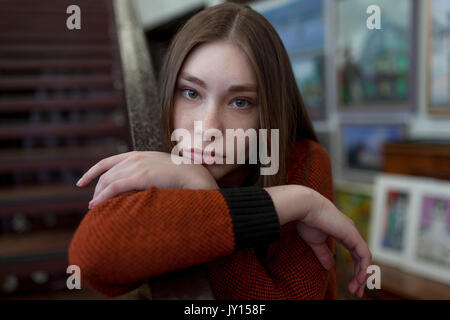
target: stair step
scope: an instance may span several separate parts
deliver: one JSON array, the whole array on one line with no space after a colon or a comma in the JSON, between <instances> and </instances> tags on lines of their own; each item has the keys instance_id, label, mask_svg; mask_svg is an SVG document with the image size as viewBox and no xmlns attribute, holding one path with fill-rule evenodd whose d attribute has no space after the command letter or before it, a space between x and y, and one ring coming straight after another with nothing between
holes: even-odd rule
<instances>
[{"instance_id":1,"label":"stair step","mask_svg":"<svg viewBox=\"0 0 450 320\"><path fill-rule=\"evenodd\" d=\"M29 71L51 70L72 71L101 70L111 70L113 63L112 59L65 59L53 60L31 59L22 60L16 59L0 59L0 72L4 71L10 72L14 71L18 72Z\"/></svg>"},{"instance_id":2,"label":"stair step","mask_svg":"<svg viewBox=\"0 0 450 320\"><path fill-rule=\"evenodd\" d=\"M75 56L86 56L90 58L94 55L99 56L112 57L112 47L109 45L94 45L85 46L63 45L2 45L0 48L0 55L45 55L49 57L52 57L60 55Z\"/></svg>"},{"instance_id":3,"label":"stair step","mask_svg":"<svg viewBox=\"0 0 450 320\"><path fill-rule=\"evenodd\" d=\"M0 188L0 217L10 217L19 213L31 216L44 216L51 212L54 214L64 214L70 212L88 212L88 203L94 194L96 184L92 183L90 185L82 188L75 186L58 184L38 186L22 186L19 188Z\"/></svg>"},{"instance_id":4,"label":"stair step","mask_svg":"<svg viewBox=\"0 0 450 320\"><path fill-rule=\"evenodd\" d=\"M4 113L23 112L35 110L75 110L98 109L112 109L121 107L123 103L122 100L122 94L117 92L112 92L108 94L101 94L90 97L76 98L57 98L41 100L23 99L24 98L15 99L6 99L0 100L0 113Z\"/></svg>"},{"instance_id":5,"label":"stair step","mask_svg":"<svg viewBox=\"0 0 450 320\"><path fill-rule=\"evenodd\" d=\"M22 172L35 171L41 169L81 169L88 168L104 158L120 153L117 146L110 145L101 148L97 147L77 147L55 148L40 148L28 150L21 149L17 150L12 150L0 151L0 173L7 173L16 170L21 170Z\"/></svg>"},{"instance_id":6,"label":"stair step","mask_svg":"<svg viewBox=\"0 0 450 320\"><path fill-rule=\"evenodd\" d=\"M123 136L126 132L125 127L120 125L113 121L108 120L97 123L75 124L58 123L54 124L43 123L45 124L2 124L0 127L0 139L7 139L31 137L56 136L93 136L91 137L100 136L108 136L112 135L117 136Z\"/></svg>"},{"instance_id":7,"label":"stair step","mask_svg":"<svg viewBox=\"0 0 450 320\"><path fill-rule=\"evenodd\" d=\"M54 89L83 88L112 88L114 84L114 77L110 74L105 74L103 75L81 75L59 76L15 76L0 77L0 90L8 90L12 91L23 90L27 90L41 88Z\"/></svg>"}]
</instances>

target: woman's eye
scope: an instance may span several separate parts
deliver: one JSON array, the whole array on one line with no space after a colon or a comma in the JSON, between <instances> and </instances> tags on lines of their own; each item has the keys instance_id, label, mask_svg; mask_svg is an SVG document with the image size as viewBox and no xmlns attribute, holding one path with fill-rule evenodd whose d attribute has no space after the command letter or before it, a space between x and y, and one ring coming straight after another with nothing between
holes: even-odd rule
<instances>
[{"instance_id":1,"label":"woman's eye","mask_svg":"<svg viewBox=\"0 0 450 320\"><path fill-rule=\"evenodd\" d=\"M240 99L235 99L233 105L237 107L235 108L244 109L250 107L251 103L249 101L245 99L242 99L238 98Z\"/></svg>"},{"instance_id":2,"label":"woman's eye","mask_svg":"<svg viewBox=\"0 0 450 320\"><path fill-rule=\"evenodd\" d=\"M186 96L186 92L187 94L187 98L192 99L196 99L198 97L198 93L196 91L189 89L182 89L184 95Z\"/></svg>"}]
</instances>

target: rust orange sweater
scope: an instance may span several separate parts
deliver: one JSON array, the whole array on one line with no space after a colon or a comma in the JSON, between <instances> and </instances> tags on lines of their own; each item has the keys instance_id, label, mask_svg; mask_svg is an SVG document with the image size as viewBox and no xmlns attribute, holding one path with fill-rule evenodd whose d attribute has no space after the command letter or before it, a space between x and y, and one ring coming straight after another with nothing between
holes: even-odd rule
<instances>
[{"instance_id":1,"label":"rust orange sweater","mask_svg":"<svg viewBox=\"0 0 450 320\"><path fill-rule=\"evenodd\" d=\"M324 269L310 248L297 234L295 220L280 227L277 215L270 212L274 205L268 195L248 193L249 202L256 196L262 205L255 204L249 212L259 222L253 223L238 214L232 192L225 193L226 189L199 190L183 189L165 189L152 186L147 190L126 192L104 202L89 210L80 224L71 242L69 250L69 263L80 266L82 283L108 296L120 295L134 289L152 277L203 263L207 264L210 283L215 299L337 299L337 287L336 266L330 272ZM328 154L320 144L311 140L296 141L289 154L287 178L289 184L299 184L307 186L319 192L330 200L334 201L331 166ZM335 248L334 240L329 238L329 245L333 252ZM265 235L258 239L258 233Z\"/></svg>"}]
</instances>

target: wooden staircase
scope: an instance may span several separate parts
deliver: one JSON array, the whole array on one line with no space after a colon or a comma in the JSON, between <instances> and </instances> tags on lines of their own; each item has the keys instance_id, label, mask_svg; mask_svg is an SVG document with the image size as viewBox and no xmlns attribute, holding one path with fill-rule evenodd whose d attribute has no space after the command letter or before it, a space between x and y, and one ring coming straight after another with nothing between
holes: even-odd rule
<instances>
[{"instance_id":1,"label":"wooden staircase","mask_svg":"<svg viewBox=\"0 0 450 320\"><path fill-rule=\"evenodd\" d=\"M0 0L0 297L33 291L40 292L65 289L67 276L67 249L74 231L86 212L97 180L88 187L81 189L74 185L86 170L102 159L112 155L132 150L132 145L124 92L122 71L112 4L107 0L79 0L75 2L81 9L81 30L68 30L66 26L66 8L73 3L65 0Z\"/></svg>"}]
</instances>

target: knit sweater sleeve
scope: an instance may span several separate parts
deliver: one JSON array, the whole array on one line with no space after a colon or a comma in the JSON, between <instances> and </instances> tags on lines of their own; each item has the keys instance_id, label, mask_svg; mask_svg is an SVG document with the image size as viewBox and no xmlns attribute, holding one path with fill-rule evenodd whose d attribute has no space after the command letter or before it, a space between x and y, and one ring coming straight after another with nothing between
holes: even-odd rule
<instances>
[{"instance_id":1,"label":"knit sweater sleeve","mask_svg":"<svg viewBox=\"0 0 450 320\"><path fill-rule=\"evenodd\" d=\"M217 189L203 190L181 189L168 189L151 186L148 190L123 193L98 205L87 212L77 229L69 246L69 263L80 267L82 283L108 296L116 296L132 290L151 277L213 260L218 257L230 254L237 250L272 242L279 238L281 230L279 220L269 195L262 187L246 187L235 189Z\"/></svg>"},{"instance_id":2,"label":"knit sweater sleeve","mask_svg":"<svg viewBox=\"0 0 450 320\"><path fill-rule=\"evenodd\" d=\"M271 300L278 299L337 299L337 276L336 265L329 271L325 270L312 250L300 237L296 228L296 220L282 225L280 238L276 241L266 245L261 245L239 251L231 256L221 257L209 264L209 269L214 281L212 280L213 290L217 299L231 299L242 300L267 299ZM326 150L317 142L310 140L297 141L295 151L290 155L293 160L288 172L288 183L305 185L315 190L331 201L334 201L334 196L331 163ZM328 237L329 248L334 252L335 246L334 238Z\"/></svg>"}]
</instances>

